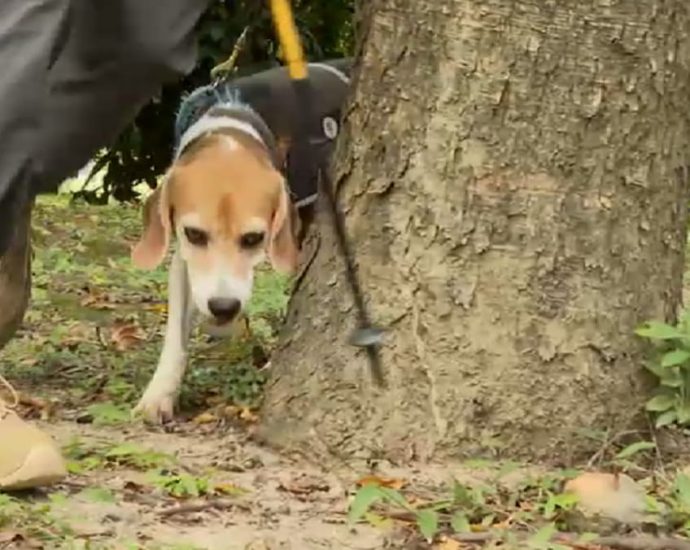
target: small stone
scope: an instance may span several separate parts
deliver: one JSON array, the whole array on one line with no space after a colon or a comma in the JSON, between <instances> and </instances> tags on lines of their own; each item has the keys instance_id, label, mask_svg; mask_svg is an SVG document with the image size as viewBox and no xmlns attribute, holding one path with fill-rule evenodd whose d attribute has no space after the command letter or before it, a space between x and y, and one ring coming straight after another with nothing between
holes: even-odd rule
<instances>
[{"instance_id":1,"label":"small stone","mask_svg":"<svg viewBox=\"0 0 690 550\"><path fill-rule=\"evenodd\" d=\"M585 516L598 516L608 518L627 525L638 524L644 520L646 506L644 489L631 478L624 474L615 474L591 472L582 474L576 478L567 482L564 488L565 492L575 494L578 499L577 507Z\"/></svg>"}]
</instances>

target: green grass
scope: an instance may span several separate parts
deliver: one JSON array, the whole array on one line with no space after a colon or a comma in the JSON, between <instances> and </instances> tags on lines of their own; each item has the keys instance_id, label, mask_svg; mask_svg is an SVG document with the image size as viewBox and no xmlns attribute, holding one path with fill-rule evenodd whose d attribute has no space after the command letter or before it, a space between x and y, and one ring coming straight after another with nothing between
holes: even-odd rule
<instances>
[{"instance_id":1,"label":"green grass","mask_svg":"<svg viewBox=\"0 0 690 550\"><path fill-rule=\"evenodd\" d=\"M135 269L128 256L141 231L141 215L139 207L120 205L95 206L70 202L69 194L40 198L33 219L34 246L32 300L22 328L3 350L0 371L25 395L42 400L53 412L47 416L93 423L97 431L117 424L124 428L132 422L130 412L149 380L159 355L166 314L167 263L152 272ZM105 486L108 476L137 470L146 476L141 490L171 504L182 498L221 495L205 470L194 472L150 443L133 443L125 437L115 439L100 442L78 437L66 443L64 450L72 480L86 487L76 491L68 484L47 494L0 495L0 547L9 533L30 544L40 541L44 548L81 549L193 550L193 544L165 545L155 541L90 540L73 527L80 517L72 508L75 498L97 503L121 503L125 497L125 490ZM271 350L287 306L287 279L263 268L256 276L254 296L247 309L248 331L239 323L234 335L226 339L210 338L200 325L192 336L190 364L180 398L179 418L184 419L210 409L219 412L251 410L260 404L265 375L258 369ZM30 418L46 411L38 407L22 407L21 413Z\"/></svg>"},{"instance_id":2,"label":"green grass","mask_svg":"<svg viewBox=\"0 0 690 550\"><path fill-rule=\"evenodd\" d=\"M101 416L117 419L117 410L126 410L139 397L157 361L165 321L167 276L166 265L152 271L141 271L132 265L128 254L141 229L139 208L121 205L95 206L70 203L68 196L42 197L35 211L34 224L33 297L23 328L3 351L2 372L25 391L38 386L42 392L58 392L64 405L102 404ZM182 409L191 412L203 406L208 397L222 398L231 405L254 406L260 401L263 376L254 360L258 356L265 357L272 346L287 304L286 279L268 270L261 270L256 280L254 297L248 308L249 332L243 331L228 339L211 339L201 330L196 331L192 343L191 364L181 398ZM142 340L126 343L127 350L119 350L113 332L119 325L130 325Z\"/></svg>"}]
</instances>

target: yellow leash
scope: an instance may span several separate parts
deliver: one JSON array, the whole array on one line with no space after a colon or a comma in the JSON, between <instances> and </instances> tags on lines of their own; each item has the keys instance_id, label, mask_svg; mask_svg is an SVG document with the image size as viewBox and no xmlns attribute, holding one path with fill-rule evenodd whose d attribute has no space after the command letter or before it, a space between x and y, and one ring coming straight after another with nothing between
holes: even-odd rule
<instances>
[{"instance_id":1,"label":"yellow leash","mask_svg":"<svg viewBox=\"0 0 690 550\"><path fill-rule=\"evenodd\" d=\"M271 0L271 8L273 19L277 34L283 50L283 53L290 77L295 80L302 80L308 77L307 65L303 51L300 38L294 22L291 5L288 0Z\"/></svg>"},{"instance_id":2,"label":"yellow leash","mask_svg":"<svg viewBox=\"0 0 690 550\"><path fill-rule=\"evenodd\" d=\"M338 207L334 190L329 177L328 166L316 166L314 159L317 155L312 154L309 133L308 122L312 120L311 111L310 88L308 78L308 68L301 42L294 20L292 9L289 0L270 0L274 24L283 52L284 59L292 82L299 113L295 113L293 120L293 128L296 138L292 149L299 160L296 166L300 167L297 178L310 178L320 169L319 183L331 214L338 246L345 263L347 279L352 292L358 316L358 327L350 337L350 343L365 349L369 359L372 377L379 386L385 386L381 365L379 350L383 334L382 330L373 326L368 313L359 282L351 248L346 233L344 219Z\"/></svg>"}]
</instances>

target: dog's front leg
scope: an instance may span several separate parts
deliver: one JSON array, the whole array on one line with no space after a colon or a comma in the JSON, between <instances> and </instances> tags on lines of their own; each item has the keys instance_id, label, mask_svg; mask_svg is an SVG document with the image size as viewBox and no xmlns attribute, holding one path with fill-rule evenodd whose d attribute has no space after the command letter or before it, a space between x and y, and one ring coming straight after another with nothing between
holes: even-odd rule
<instances>
[{"instance_id":1,"label":"dog's front leg","mask_svg":"<svg viewBox=\"0 0 690 550\"><path fill-rule=\"evenodd\" d=\"M134 412L142 414L147 421L160 423L173 419L175 406L187 362L188 346L194 315L194 308L191 298L186 266L177 249L172 258L169 273L168 296L168 316L163 346L156 370Z\"/></svg>"}]
</instances>

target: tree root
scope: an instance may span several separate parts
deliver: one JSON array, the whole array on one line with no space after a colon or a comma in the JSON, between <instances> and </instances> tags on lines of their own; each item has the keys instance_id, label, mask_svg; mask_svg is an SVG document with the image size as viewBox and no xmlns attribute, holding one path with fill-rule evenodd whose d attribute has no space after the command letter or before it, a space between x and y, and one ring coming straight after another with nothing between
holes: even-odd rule
<instances>
[{"instance_id":1,"label":"tree root","mask_svg":"<svg viewBox=\"0 0 690 550\"><path fill-rule=\"evenodd\" d=\"M617 550L690 550L690 540L682 539L668 536L660 537L644 534L612 536L602 536L586 542L579 542L580 535L568 533L557 533L552 538L553 542L569 545L579 550L592 550L604 548L609 548ZM466 544L483 544L500 537L499 533L491 532L485 533L473 533L451 535L447 538Z\"/></svg>"},{"instance_id":2,"label":"tree root","mask_svg":"<svg viewBox=\"0 0 690 550\"><path fill-rule=\"evenodd\" d=\"M227 510L238 506L238 502L233 502L226 500L212 500L210 501L184 504L164 509L159 511L158 515L162 517L170 517L174 515L200 512L212 509L219 510Z\"/></svg>"}]
</instances>

